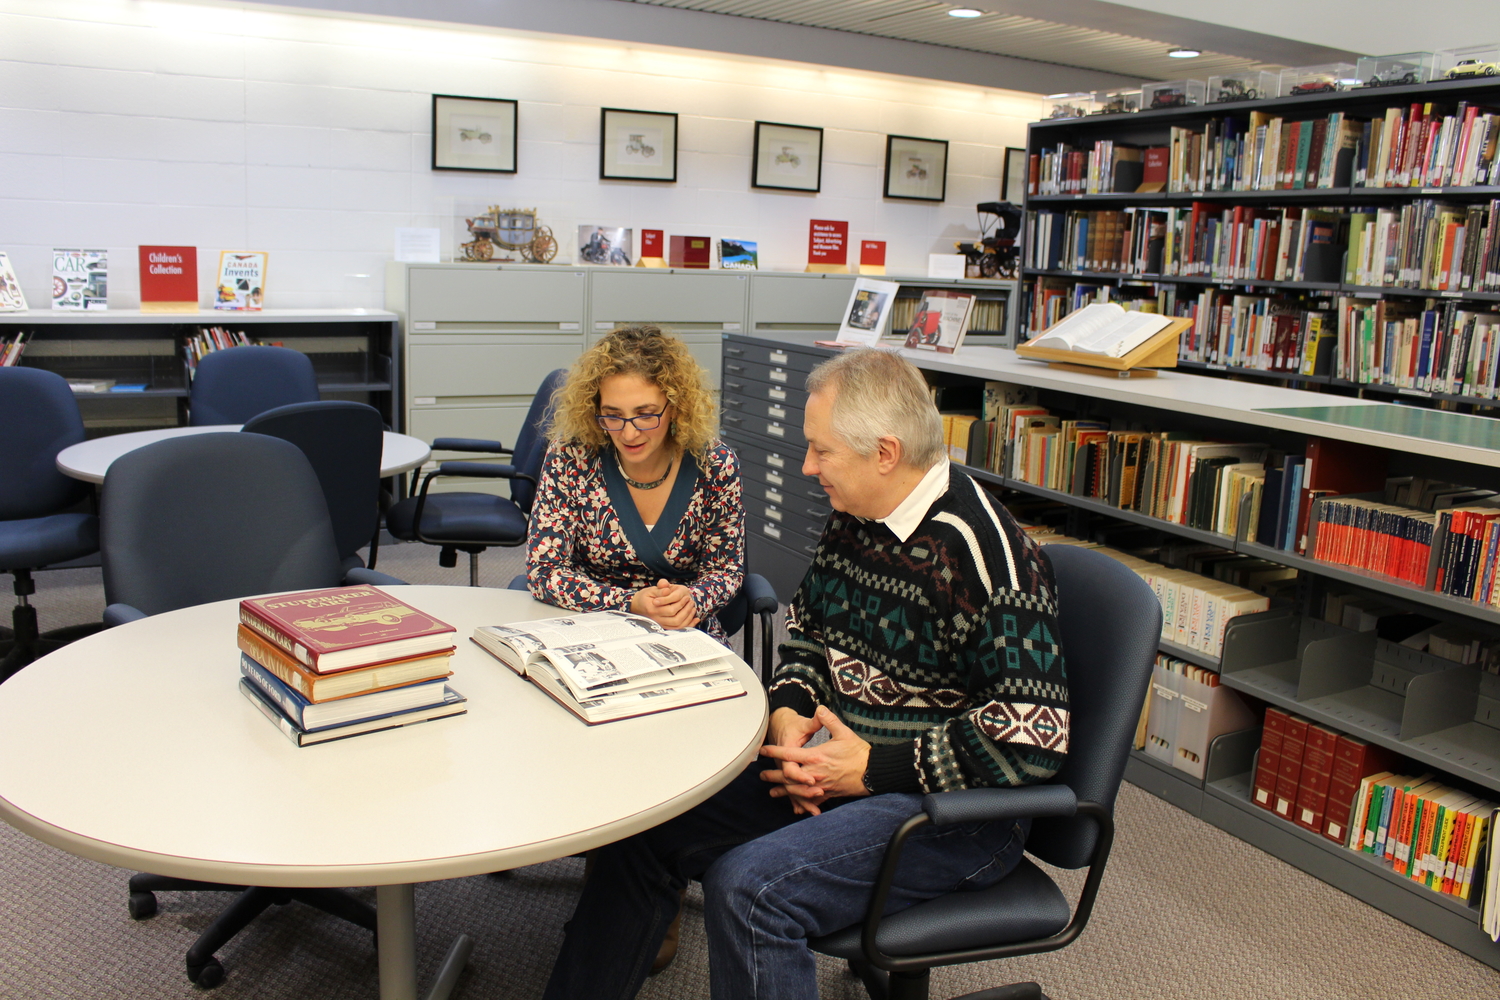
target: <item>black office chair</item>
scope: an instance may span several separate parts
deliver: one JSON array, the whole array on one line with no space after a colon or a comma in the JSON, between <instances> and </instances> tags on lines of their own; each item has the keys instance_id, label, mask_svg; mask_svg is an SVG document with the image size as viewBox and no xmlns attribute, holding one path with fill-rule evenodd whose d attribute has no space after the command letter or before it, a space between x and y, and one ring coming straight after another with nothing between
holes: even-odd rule
<instances>
[{"instance_id":1,"label":"black office chair","mask_svg":"<svg viewBox=\"0 0 1500 1000\"><path fill-rule=\"evenodd\" d=\"M313 365L306 355L288 348L267 346L239 346L211 352L199 361L193 379L189 400L190 426L241 424L264 411L295 403L317 401L320 397Z\"/></svg>"},{"instance_id":2,"label":"black office chair","mask_svg":"<svg viewBox=\"0 0 1500 1000\"><path fill-rule=\"evenodd\" d=\"M1042 548L1052 564L1058 585L1059 620L1070 694L1069 752L1062 770L1045 784L1007 789L973 789L926 795L922 810L893 834L864 922L808 943L815 951L848 960L874 1000L926 1000L931 967L1035 954L1071 944L1088 922L1112 843L1114 805L1160 638L1161 608L1151 589L1124 565L1100 553L1072 546L1054 545ZM1089 868L1075 912L1053 880L1026 858L1001 882L985 890L947 894L882 917L903 844L912 831L924 825L1035 818L1026 851L1047 863L1065 869ZM1024 983L966 995L966 1000L1046 1000L1038 983Z\"/></svg>"},{"instance_id":3,"label":"black office chair","mask_svg":"<svg viewBox=\"0 0 1500 1000\"><path fill-rule=\"evenodd\" d=\"M529 517L547 447L544 431L554 394L567 375L565 369L549 372L536 393L513 449L506 449L499 441L439 437L431 443L434 450L511 455L510 464L465 461L445 461L423 478L417 495L397 502L386 513L386 526L392 536L405 541L419 541L440 547L439 564L448 568L456 567L459 550L470 556L470 586L479 586L478 555L489 547L512 547L526 543ZM451 492L429 493L433 479L439 475L510 480L510 498L485 493Z\"/></svg>"},{"instance_id":4,"label":"black office chair","mask_svg":"<svg viewBox=\"0 0 1500 1000\"><path fill-rule=\"evenodd\" d=\"M399 585L405 581L364 568L343 569L323 493L312 467L295 444L262 434L211 433L158 442L123 455L110 465L103 488L101 549L106 601L105 622L111 626L192 605L271 592L362 584ZM156 913L155 891L228 891L240 894L186 952L188 979L208 989L221 983L225 970L213 954L269 905L300 901L375 931L375 909L340 890L269 888L219 884L142 873L130 878L129 913L138 920Z\"/></svg>"},{"instance_id":5,"label":"black office chair","mask_svg":"<svg viewBox=\"0 0 1500 1000\"><path fill-rule=\"evenodd\" d=\"M27 599L36 591L31 570L88 555L98 550L99 522L94 513L72 510L91 495L91 486L60 473L54 464L60 450L84 440L85 434L77 403L67 381L54 373L32 368L0 367L0 500L0 572L12 573L17 603L13 611L13 629L0 629L0 680L4 680L41 655L97 629L97 625L73 626L40 635L36 612Z\"/></svg>"},{"instance_id":6,"label":"black office chair","mask_svg":"<svg viewBox=\"0 0 1500 1000\"><path fill-rule=\"evenodd\" d=\"M345 569L367 565L373 569L378 555L381 496L380 475L384 426L380 413L369 405L353 401L329 400L285 405L250 418L240 430L281 438L294 444L307 456L320 483L332 521L338 553ZM366 545L370 546L368 563L362 562L357 552Z\"/></svg>"}]
</instances>

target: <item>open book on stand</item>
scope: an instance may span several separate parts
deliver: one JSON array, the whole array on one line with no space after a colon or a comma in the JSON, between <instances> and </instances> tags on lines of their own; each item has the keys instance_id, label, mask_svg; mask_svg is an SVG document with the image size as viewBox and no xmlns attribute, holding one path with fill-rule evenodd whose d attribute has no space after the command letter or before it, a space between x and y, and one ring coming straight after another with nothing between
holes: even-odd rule
<instances>
[{"instance_id":1,"label":"open book on stand","mask_svg":"<svg viewBox=\"0 0 1500 1000\"><path fill-rule=\"evenodd\" d=\"M1138 366L1175 367L1178 353L1177 336L1192 323L1191 318L1176 318L1164 315L1126 310L1116 303L1094 303L1073 312L1033 339L1016 347L1019 355L1049 362L1087 368L1106 368L1121 372Z\"/></svg>"},{"instance_id":2,"label":"open book on stand","mask_svg":"<svg viewBox=\"0 0 1500 1000\"><path fill-rule=\"evenodd\" d=\"M739 659L723 645L697 629L668 629L647 618L617 610L477 628L471 639L590 725L745 695L745 689L733 672Z\"/></svg>"}]
</instances>

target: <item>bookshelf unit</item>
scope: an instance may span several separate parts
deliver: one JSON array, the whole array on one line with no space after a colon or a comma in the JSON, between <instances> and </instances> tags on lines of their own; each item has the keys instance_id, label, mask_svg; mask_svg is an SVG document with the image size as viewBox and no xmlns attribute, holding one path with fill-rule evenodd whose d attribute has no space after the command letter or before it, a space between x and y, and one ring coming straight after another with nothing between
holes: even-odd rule
<instances>
[{"instance_id":1,"label":"bookshelf unit","mask_svg":"<svg viewBox=\"0 0 1500 1000\"><path fill-rule=\"evenodd\" d=\"M205 310L194 313L148 313L124 309L98 312L34 311L0 314L0 339L9 340L24 331L30 337L19 364L53 371L67 378L115 380L119 384L145 385L143 391L82 393L77 396L89 437L186 423L190 387L183 354L184 341L201 328L216 326L245 332L253 341L279 344L302 351L312 360L323 399L350 399L374 406L395 431L402 428L402 415L398 406L400 378L400 345L396 314L379 310L349 309L230 311Z\"/></svg>"},{"instance_id":2,"label":"bookshelf unit","mask_svg":"<svg viewBox=\"0 0 1500 1000\"><path fill-rule=\"evenodd\" d=\"M1500 678L1317 621L1298 622L1292 615L1319 606L1323 587L1359 588L1443 621L1500 626L1500 610L1387 578L1135 512L968 466L973 477L1018 499L1052 499L1068 508L1067 533L1088 538L1093 525L1122 523L1153 528L1167 537L1203 542L1300 570L1296 605L1235 619L1225 638L1223 685L1416 759L1423 767L1500 799ZM951 356L908 350L900 352L939 386L997 381L1034 387L1048 410L1115 422L1291 448L1312 437L1377 446L1387 451L1390 475L1445 475L1455 481L1500 490L1500 422L1454 414L1478 429L1468 441L1422 438L1424 412L1374 400L1338 400L1410 422L1404 428L1373 430L1282 411L1329 403L1328 397L1304 390L1169 371L1149 380L1116 379L1050 368L999 348L967 345ZM807 371L834 352L813 344L814 334L783 330L724 336L724 437L738 453L744 471L748 561L787 601L805 572L830 509L822 490L799 473L805 444L800 431ZM1143 788L1498 969L1500 948L1478 930L1478 906L1436 893L1251 803L1250 786L1261 731L1257 728L1219 736L1210 747L1202 780L1139 751L1131 751L1125 777ZM1301 662L1296 643L1299 626L1355 651L1334 663ZM1221 658L1163 640L1161 652L1220 672ZM1258 648L1267 669L1255 669L1245 655ZM1305 670L1311 683L1298 691Z\"/></svg>"},{"instance_id":3,"label":"bookshelf unit","mask_svg":"<svg viewBox=\"0 0 1500 1000\"><path fill-rule=\"evenodd\" d=\"M1222 270L1215 274L1170 273L1170 262L1148 274L1127 245L1116 270L1082 269L1044 252L1037 214L1106 210L1145 220L1142 214L1174 209L1186 215L1196 201L1230 210L1328 209L1334 218L1333 250L1349 251L1351 212L1407 209L1429 200L1465 213L1472 207L1485 211L1491 231L1500 224L1500 185L1491 173L1489 185L1366 186L1359 172L1360 146L1353 148L1348 178L1331 174L1337 158L1330 156L1322 175L1345 183L1330 187L1219 190L1214 182L1184 191L1028 194L1023 239L1022 295L1020 339L1036 334L1034 310L1041 285L1059 288L1071 299L1079 286L1107 288L1111 298L1155 298L1161 310L1185 315L1208 304L1201 299L1213 292L1213 308L1263 295L1294 309L1325 312L1336 320L1348 307L1393 303L1453 321L1444 309L1484 312L1500 311L1500 289L1459 288L1456 277L1445 287L1395 287L1381 283L1356 283L1348 257L1321 281L1236 276ZM1174 128L1206 133L1210 123L1237 122L1242 136L1252 113L1310 125L1337 112L1353 123L1384 118L1387 109L1433 104L1438 122L1463 102L1483 108L1500 106L1500 78L1489 77L1393 87L1359 88L1342 92L1038 122L1028 126L1028 154L1065 147L1087 154L1101 141L1129 148L1170 148ZM1195 357L1187 345L1210 335L1209 322L1199 322L1200 329L1183 334L1180 368L1206 374L1292 384L1346 397L1386 399L1475 413L1499 406L1494 393L1454 391L1379 372L1344 370L1313 374L1232 363L1237 359ZM1237 183L1227 170L1219 172L1227 184ZM1337 133L1325 124L1324 143ZM1458 152L1460 129L1451 147ZM1295 181L1296 157L1289 163Z\"/></svg>"}]
</instances>

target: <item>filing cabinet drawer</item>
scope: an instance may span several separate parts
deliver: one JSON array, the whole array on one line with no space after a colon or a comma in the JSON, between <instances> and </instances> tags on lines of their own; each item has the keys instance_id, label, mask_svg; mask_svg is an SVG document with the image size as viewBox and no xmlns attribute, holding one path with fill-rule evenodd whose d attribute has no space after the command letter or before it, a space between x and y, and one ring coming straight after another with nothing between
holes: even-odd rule
<instances>
[{"instance_id":1,"label":"filing cabinet drawer","mask_svg":"<svg viewBox=\"0 0 1500 1000\"><path fill-rule=\"evenodd\" d=\"M800 416L794 424L726 410L720 416L726 432L736 431L752 434L785 449L799 454L805 451L807 443L802 431Z\"/></svg>"},{"instance_id":2,"label":"filing cabinet drawer","mask_svg":"<svg viewBox=\"0 0 1500 1000\"><path fill-rule=\"evenodd\" d=\"M805 391L783 384L761 382L743 375L738 375L732 378L725 377L721 385L726 399L732 396L761 400L780 405L787 405L805 409L806 395Z\"/></svg>"},{"instance_id":3,"label":"filing cabinet drawer","mask_svg":"<svg viewBox=\"0 0 1500 1000\"><path fill-rule=\"evenodd\" d=\"M800 428L803 423L804 411L799 407L750 396L725 392L722 397L723 412L728 413L740 413L750 417L762 418L782 423L791 423Z\"/></svg>"},{"instance_id":4,"label":"filing cabinet drawer","mask_svg":"<svg viewBox=\"0 0 1500 1000\"><path fill-rule=\"evenodd\" d=\"M725 342L724 351L726 359L749 362L764 366L793 369L806 374L817 364L831 356L831 352L810 352L781 346L735 340Z\"/></svg>"},{"instance_id":5,"label":"filing cabinet drawer","mask_svg":"<svg viewBox=\"0 0 1500 1000\"><path fill-rule=\"evenodd\" d=\"M780 507L750 498L745 501L747 513L753 513L764 523L782 528L788 541L795 537L804 537L816 543L822 535L832 508L824 508L819 516L816 508L811 508L806 505L798 505L794 508ZM809 511L813 512L813 516L804 516Z\"/></svg>"},{"instance_id":6,"label":"filing cabinet drawer","mask_svg":"<svg viewBox=\"0 0 1500 1000\"><path fill-rule=\"evenodd\" d=\"M725 352L722 367L722 377L733 380L749 379L770 385L783 386L805 398L805 385L807 372L784 366L775 366L733 358Z\"/></svg>"},{"instance_id":7,"label":"filing cabinet drawer","mask_svg":"<svg viewBox=\"0 0 1500 1000\"><path fill-rule=\"evenodd\" d=\"M742 479L746 496L754 495L781 506L799 507L806 504L828 508L827 494L815 480L800 473L787 474L759 464L752 460L741 456ZM768 489L783 499L778 499L765 494Z\"/></svg>"}]
</instances>

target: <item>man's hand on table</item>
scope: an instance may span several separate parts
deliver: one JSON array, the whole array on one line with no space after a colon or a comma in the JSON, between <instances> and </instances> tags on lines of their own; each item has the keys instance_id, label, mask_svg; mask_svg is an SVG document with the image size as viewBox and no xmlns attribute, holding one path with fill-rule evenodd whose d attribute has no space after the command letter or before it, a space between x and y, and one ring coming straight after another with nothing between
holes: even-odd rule
<instances>
[{"instance_id":1,"label":"man's hand on table","mask_svg":"<svg viewBox=\"0 0 1500 1000\"><path fill-rule=\"evenodd\" d=\"M764 771L761 778L773 784L771 797L788 797L796 814L820 815L821 805L834 798L868 795L863 779L868 763L870 744L859 737L825 706L819 706L813 718L807 719L789 708L777 709L768 727L767 744L761 748L761 755L783 762L781 769ZM831 737L825 742L809 749L805 745L812 735L826 727Z\"/></svg>"}]
</instances>

